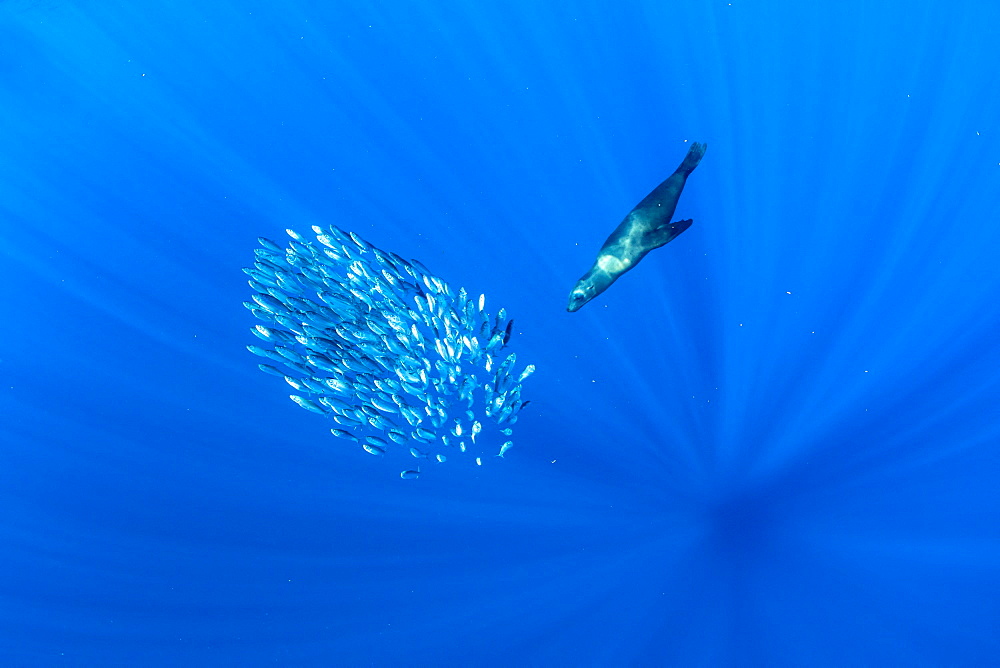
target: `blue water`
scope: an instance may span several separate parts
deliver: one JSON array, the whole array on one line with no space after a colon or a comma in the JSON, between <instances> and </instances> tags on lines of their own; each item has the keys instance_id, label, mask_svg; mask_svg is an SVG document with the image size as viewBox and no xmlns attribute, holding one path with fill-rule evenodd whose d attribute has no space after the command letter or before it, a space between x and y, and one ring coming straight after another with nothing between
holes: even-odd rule
<instances>
[{"instance_id":1,"label":"blue water","mask_svg":"<svg viewBox=\"0 0 1000 668\"><path fill-rule=\"evenodd\" d=\"M983 666L1000 664L1000 270L999 4L987 2L524 2L119 2L6 0L0 7L0 662L12 666L399 666ZM329 435L329 421L295 407L281 381L256 369L245 275L257 238L330 223L352 230L507 308L516 320L512 349L537 366L508 456L480 468L442 465L417 481ZM625 213L675 168L693 140L710 145L676 210L695 225L577 313L564 312L568 291Z\"/></svg>"}]
</instances>

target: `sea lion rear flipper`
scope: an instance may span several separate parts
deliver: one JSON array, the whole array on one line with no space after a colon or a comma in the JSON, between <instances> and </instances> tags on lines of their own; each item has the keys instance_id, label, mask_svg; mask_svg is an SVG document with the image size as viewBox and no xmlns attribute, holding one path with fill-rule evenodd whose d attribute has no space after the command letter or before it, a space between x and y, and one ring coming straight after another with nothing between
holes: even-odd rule
<instances>
[{"instance_id":1,"label":"sea lion rear flipper","mask_svg":"<svg viewBox=\"0 0 1000 668\"><path fill-rule=\"evenodd\" d=\"M689 174L697 167L705 153L708 144L694 142L691 146L685 158L679 167L677 171L685 174Z\"/></svg>"},{"instance_id":2,"label":"sea lion rear flipper","mask_svg":"<svg viewBox=\"0 0 1000 668\"><path fill-rule=\"evenodd\" d=\"M692 218L665 224L650 231L647 236L648 245L651 249L661 247L675 238L684 231L690 227L693 222Z\"/></svg>"}]
</instances>

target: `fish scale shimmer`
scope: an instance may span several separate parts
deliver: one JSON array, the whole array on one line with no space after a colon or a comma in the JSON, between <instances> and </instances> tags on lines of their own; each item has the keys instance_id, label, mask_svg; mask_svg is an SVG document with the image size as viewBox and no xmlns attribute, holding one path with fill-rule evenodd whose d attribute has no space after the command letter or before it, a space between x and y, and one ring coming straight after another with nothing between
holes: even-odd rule
<instances>
[{"instance_id":1,"label":"fish scale shimmer","mask_svg":"<svg viewBox=\"0 0 1000 668\"><path fill-rule=\"evenodd\" d=\"M443 463L450 457L471 457L479 465L487 455L503 456L511 446L512 426L525 402L521 397L522 382L536 369L532 364L515 376L516 353L505 354L513 326L502 307L494 317L485 311L485 295L472 299L463 287L456 294L447 282L430 273L422 264L376 248L351 231L313 226L316 243L293 231L287 249L262 237L253 267L245 268L255 293L246 305L262 322L251 330L264 344L247 346L249 351L269 361L259 365L263 371L281 377L297 392L289 398L305 410L329 417L337 424L330 432L378 456L392 447L402 447L421 463ZM420 466L400 473L403 479L417 478Z\"/></svg>"}]
</instances>

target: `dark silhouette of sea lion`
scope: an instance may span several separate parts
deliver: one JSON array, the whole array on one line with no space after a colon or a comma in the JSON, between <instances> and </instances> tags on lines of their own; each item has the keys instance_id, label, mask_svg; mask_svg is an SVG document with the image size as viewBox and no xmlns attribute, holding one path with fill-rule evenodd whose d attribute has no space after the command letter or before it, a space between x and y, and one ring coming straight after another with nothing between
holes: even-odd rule
<instances>
[{"instance_id":1,"label":"dark silhouette of sea lion","mask_svg":"<svg viewBox=\"0 0 1000 668\"><path fill-rule=\"evenodd\" d=\"M695 142L690 148L685 158L675 172L658 186L635 207L629 213L603 244L592 267L576 284L570 295L567 310L573 313L605 290L623 274L634 267L649 251L661 247L675 238L692 224L692 219L670 222L688 175L698 166L707 145Z\"/></svg>"}]
</instances>

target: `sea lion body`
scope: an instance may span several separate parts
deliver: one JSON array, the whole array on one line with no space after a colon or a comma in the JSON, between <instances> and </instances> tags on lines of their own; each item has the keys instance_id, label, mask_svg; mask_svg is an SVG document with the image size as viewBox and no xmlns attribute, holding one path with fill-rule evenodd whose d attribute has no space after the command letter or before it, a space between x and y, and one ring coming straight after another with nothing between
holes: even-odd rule
<instances>
[{"instance_id":1,"label":"sea lion body","mask_svg":"<svg viewBox=\"0 0 1000 668\"><path fill-rule=\"evenodd\" d=\"M694 142L678 169L641 201L615 229L603 244L592 267L576 284L571 292L567 311L574 312L605 290L622 275L634 267L647 253L668 243L690 226L691 220L670 222L688 176L699 163L705 151L706 145Z\"/></svg>"}]
</instances>

